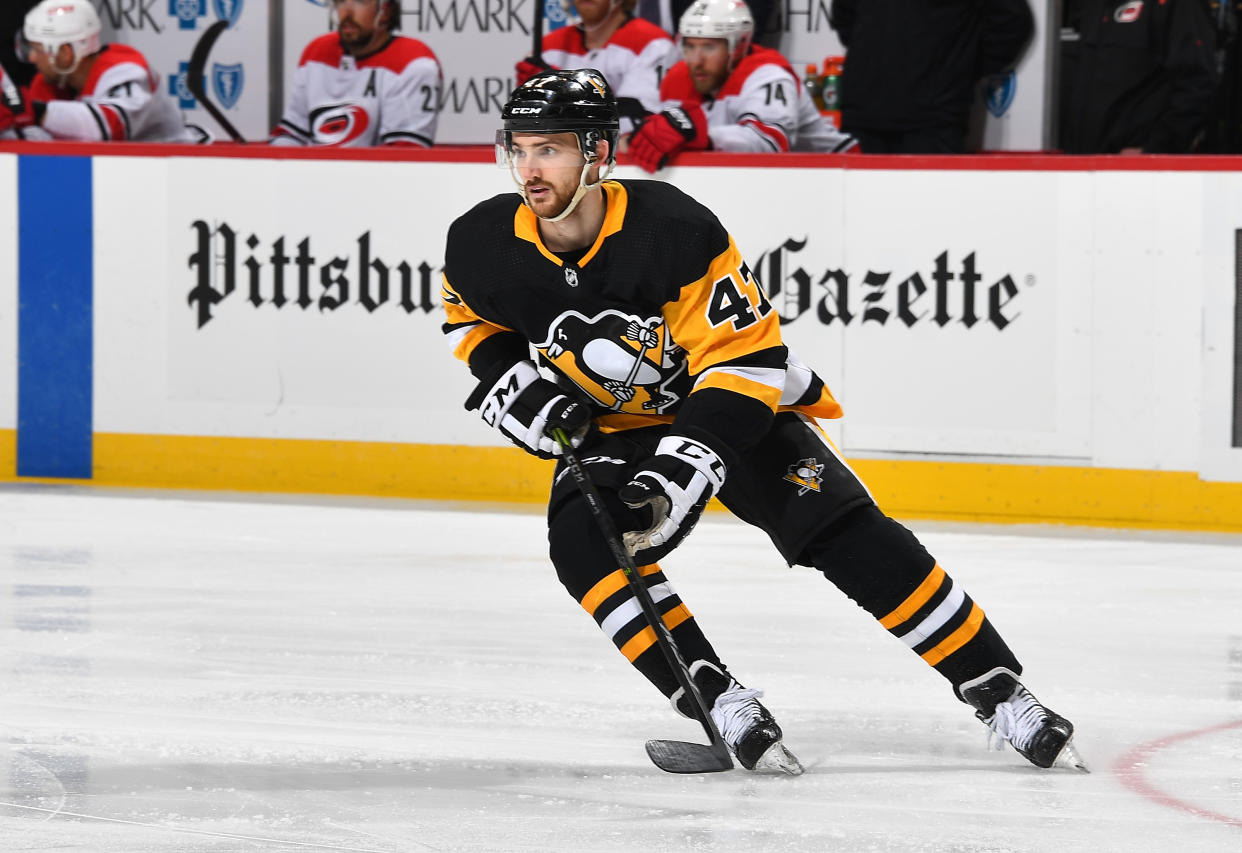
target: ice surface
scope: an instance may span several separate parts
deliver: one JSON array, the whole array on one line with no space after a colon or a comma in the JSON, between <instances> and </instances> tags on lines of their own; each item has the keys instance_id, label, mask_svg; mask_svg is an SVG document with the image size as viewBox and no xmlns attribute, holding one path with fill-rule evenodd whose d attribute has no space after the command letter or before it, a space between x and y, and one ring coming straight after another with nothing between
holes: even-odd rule
<instances>
[{"instance_id":1,"label":"ice surface","mask_svg":"<svg viewBox=\"0 0 1242 853\"><path fill-rule=\"evenodd\" d=\"M1242 537L912 524L922 539L990 616L1026 665L1025 682L1043 701L1075 722L1077 746L1095 772L1037 771L1011 751L987 751L987 731L935 673L812 570L786 568L760 534L720 515L710 515L664 567L736 675L764 695L808 772L800 778L763 778L741 772L676 777L657 770L643 752L647 738L701 738L626 663L561 588L547 560L542 513L527 509L467 510L402 502L281 499L7 486L0 497L0 850L147 853L215 851L949 851L1242 851Z\"/></svg>"}]
</instances>

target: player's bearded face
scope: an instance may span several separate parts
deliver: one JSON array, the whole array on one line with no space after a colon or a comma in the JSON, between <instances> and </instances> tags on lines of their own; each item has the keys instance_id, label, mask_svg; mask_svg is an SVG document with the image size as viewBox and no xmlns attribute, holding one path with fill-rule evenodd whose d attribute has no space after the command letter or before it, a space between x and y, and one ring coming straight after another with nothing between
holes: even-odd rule
<instances>
[{"instance_id":1,"label":"player's bearded face","mask_svg":"<svg viewBox=\"0 0 1242 853\"><path fill-rule=\"evenodd\" d=\"M584 25L589 27L598 24L605 19L614 7L614 4L619 5L615 0L576 0L574 5Z\"/></svg>"},{"instance_id":2,"label":"player's bearded face","mask_svg":"<svg viewBox=\"0 0 1242 853\"><path fill-rule=\"evenodd\" d=\"M682 39L682 53L696 91L701 95L711 94L722 86L729 73L729 54L728 41L721 38L708 38L686 37Z\"/></svg>"},{"instance_id":3,"label":"player's bearded face","mask_svg":"<svg viewBox=\"0 0 1242 853\"><path fill-rule=\"evenodd\" d=\"M347 49L357 49L368 45L375 36L379 17L381 0L333 0L338 22L337 30L342 46Z\"/></svg>"},{"instance_id":4,"label":"player's bearded face","mask_svg":"<svg viewBox=\"0 0 1242 853\"><path fill-rule=\"evenodd\" d=\"M579 149L576 136L571 133L543 135L514 134L509 154L515 171L522 183L524 195L533 212L544 219L559 215L571 201L578 187L585 160Z\"/></svg>"}]
</instances>

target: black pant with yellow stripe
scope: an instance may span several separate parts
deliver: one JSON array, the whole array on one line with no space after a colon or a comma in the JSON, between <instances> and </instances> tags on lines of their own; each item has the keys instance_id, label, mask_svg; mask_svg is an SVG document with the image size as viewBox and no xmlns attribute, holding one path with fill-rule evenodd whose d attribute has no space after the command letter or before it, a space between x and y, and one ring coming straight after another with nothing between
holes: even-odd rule
<instances>
[{"instance_id":1,"label":"black pant with yellow stripe","mask_svg":"<svg viewBox=\"0 0 1242 853\"><path fill-rule=\"evenodd\" d=\"M814 567L956 687L999 666L1021 674L1020 664L977 604L944 571L909 530L880 511L865 488L811 418L783 412L760 444L731 467L718 498L734 515L766 531L788 563ZM564 585L632 664L667 696L679 687L655 643L655 638L572 479L560 465L553 485L548 514L551 558ZM666 426L593 436L578 453L621 531L641 528L644 520L618 500L615 494L668 430ZM639 568L657 606L688 662L703 659L725 666L657 564Z\"/></svg>"}]
</instances>

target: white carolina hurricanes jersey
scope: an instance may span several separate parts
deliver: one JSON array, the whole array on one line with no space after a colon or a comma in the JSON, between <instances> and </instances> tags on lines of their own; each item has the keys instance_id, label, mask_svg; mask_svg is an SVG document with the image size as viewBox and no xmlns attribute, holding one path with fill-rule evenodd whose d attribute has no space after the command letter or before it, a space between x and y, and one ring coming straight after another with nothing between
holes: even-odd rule
<instances>
[{"instance_id":1,"label":"white carolina hurricanes jersey","mask_svg":"<svg viewBox=\"0 0 1242 853\"><path fill-rule=\"evenodd\" d=\"M545 36L542 43L544 61L557 68L593 68L601 72L609 83L618 101L622 134L631 132L635 124L646 114L660 111L660 86L662 78L680 57L672 39L664 30L644 19L631 17L617 29L603 47L587 50L582 27L564 27Z\"/></svg>"},{"instance_id":2,"label":"white carolina hurricanes jersey","mask_svg":"<svg viewBox=\"0 0 1242 853\"><path fill-rule=\"evenodd\" d=\"M695 89L687 66L683 60L671 69L661 85L663 107L700 104L707 115L711 142L714 149L738 152L785 152L789 151L842 152L857 145L853 137L836 130L823 119L790 65L778 51L754 45L729 76L714 97L702 97Z\"/></svg>"},{"instance_id":3,"label":"white carolina hurricanes jersey","mask_svg":"<svg viewBox=\"0 0 1242 853\"><path fill-rule=\"evenodd\" d=\"M359 60L343 52L337 33L328 33L313 40L304 51L294 78L289 103L270 142L277 144L364 147L391 144L433 146L436 131L441 84L441 68L433 52L419 40L395 35L381 50Z\"/></svg>"},{"instance_id":4,"label":"white carolina hurricanes jersey","mask_svg":"<svg viewBox=\"0 0 1242 853\"><path fill-rule=\"evenodd\" d=\"M81 92L57 89L41 75L36 76L30 88L30 100L47 102L47 107L41 127L54 138L94 141L101 140L132 140L156 142L198 142L202 136L188 129L176 104L160 87L158 76L151 72L143 55L128 45L108 44L98 53Z\"/></svg>"}]
</instances>

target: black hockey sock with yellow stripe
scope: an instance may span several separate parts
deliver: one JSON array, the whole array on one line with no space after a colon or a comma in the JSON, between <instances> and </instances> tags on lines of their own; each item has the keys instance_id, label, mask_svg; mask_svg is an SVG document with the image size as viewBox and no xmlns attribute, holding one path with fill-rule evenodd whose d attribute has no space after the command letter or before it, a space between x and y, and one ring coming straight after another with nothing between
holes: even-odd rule
<instances>
[{"instance_id":1,"label":"black hockey sock with yellow stripe","mask_svg":"<svg viewBox=\"0 0 1242 853\"><path fill-rule=\"evenodd\" d=\"M550 554L562 583L627 659L666 696L671 696L680 685L656 643L655 631L648 623L623 572L618 568L583 500L571 499L558 508L549 525ZM657 564L639 567L639 573L664 621L687 663L704 659L724 668L695 620Z\"/></svg>"},{"instance_id":2,"label":"black hockey sock with yellow stripe","mask_svg":"<svg viewBox=\"0 0 1242 853\"><path fill-rule=\"evenodd\" d=\"M824 575L955 686L999 666L1020 674L1022 667L977 603L943 570L910 531L872 506L857 508L816 536L806 552L810 560Z\"/></svg>"}]
</instances>

